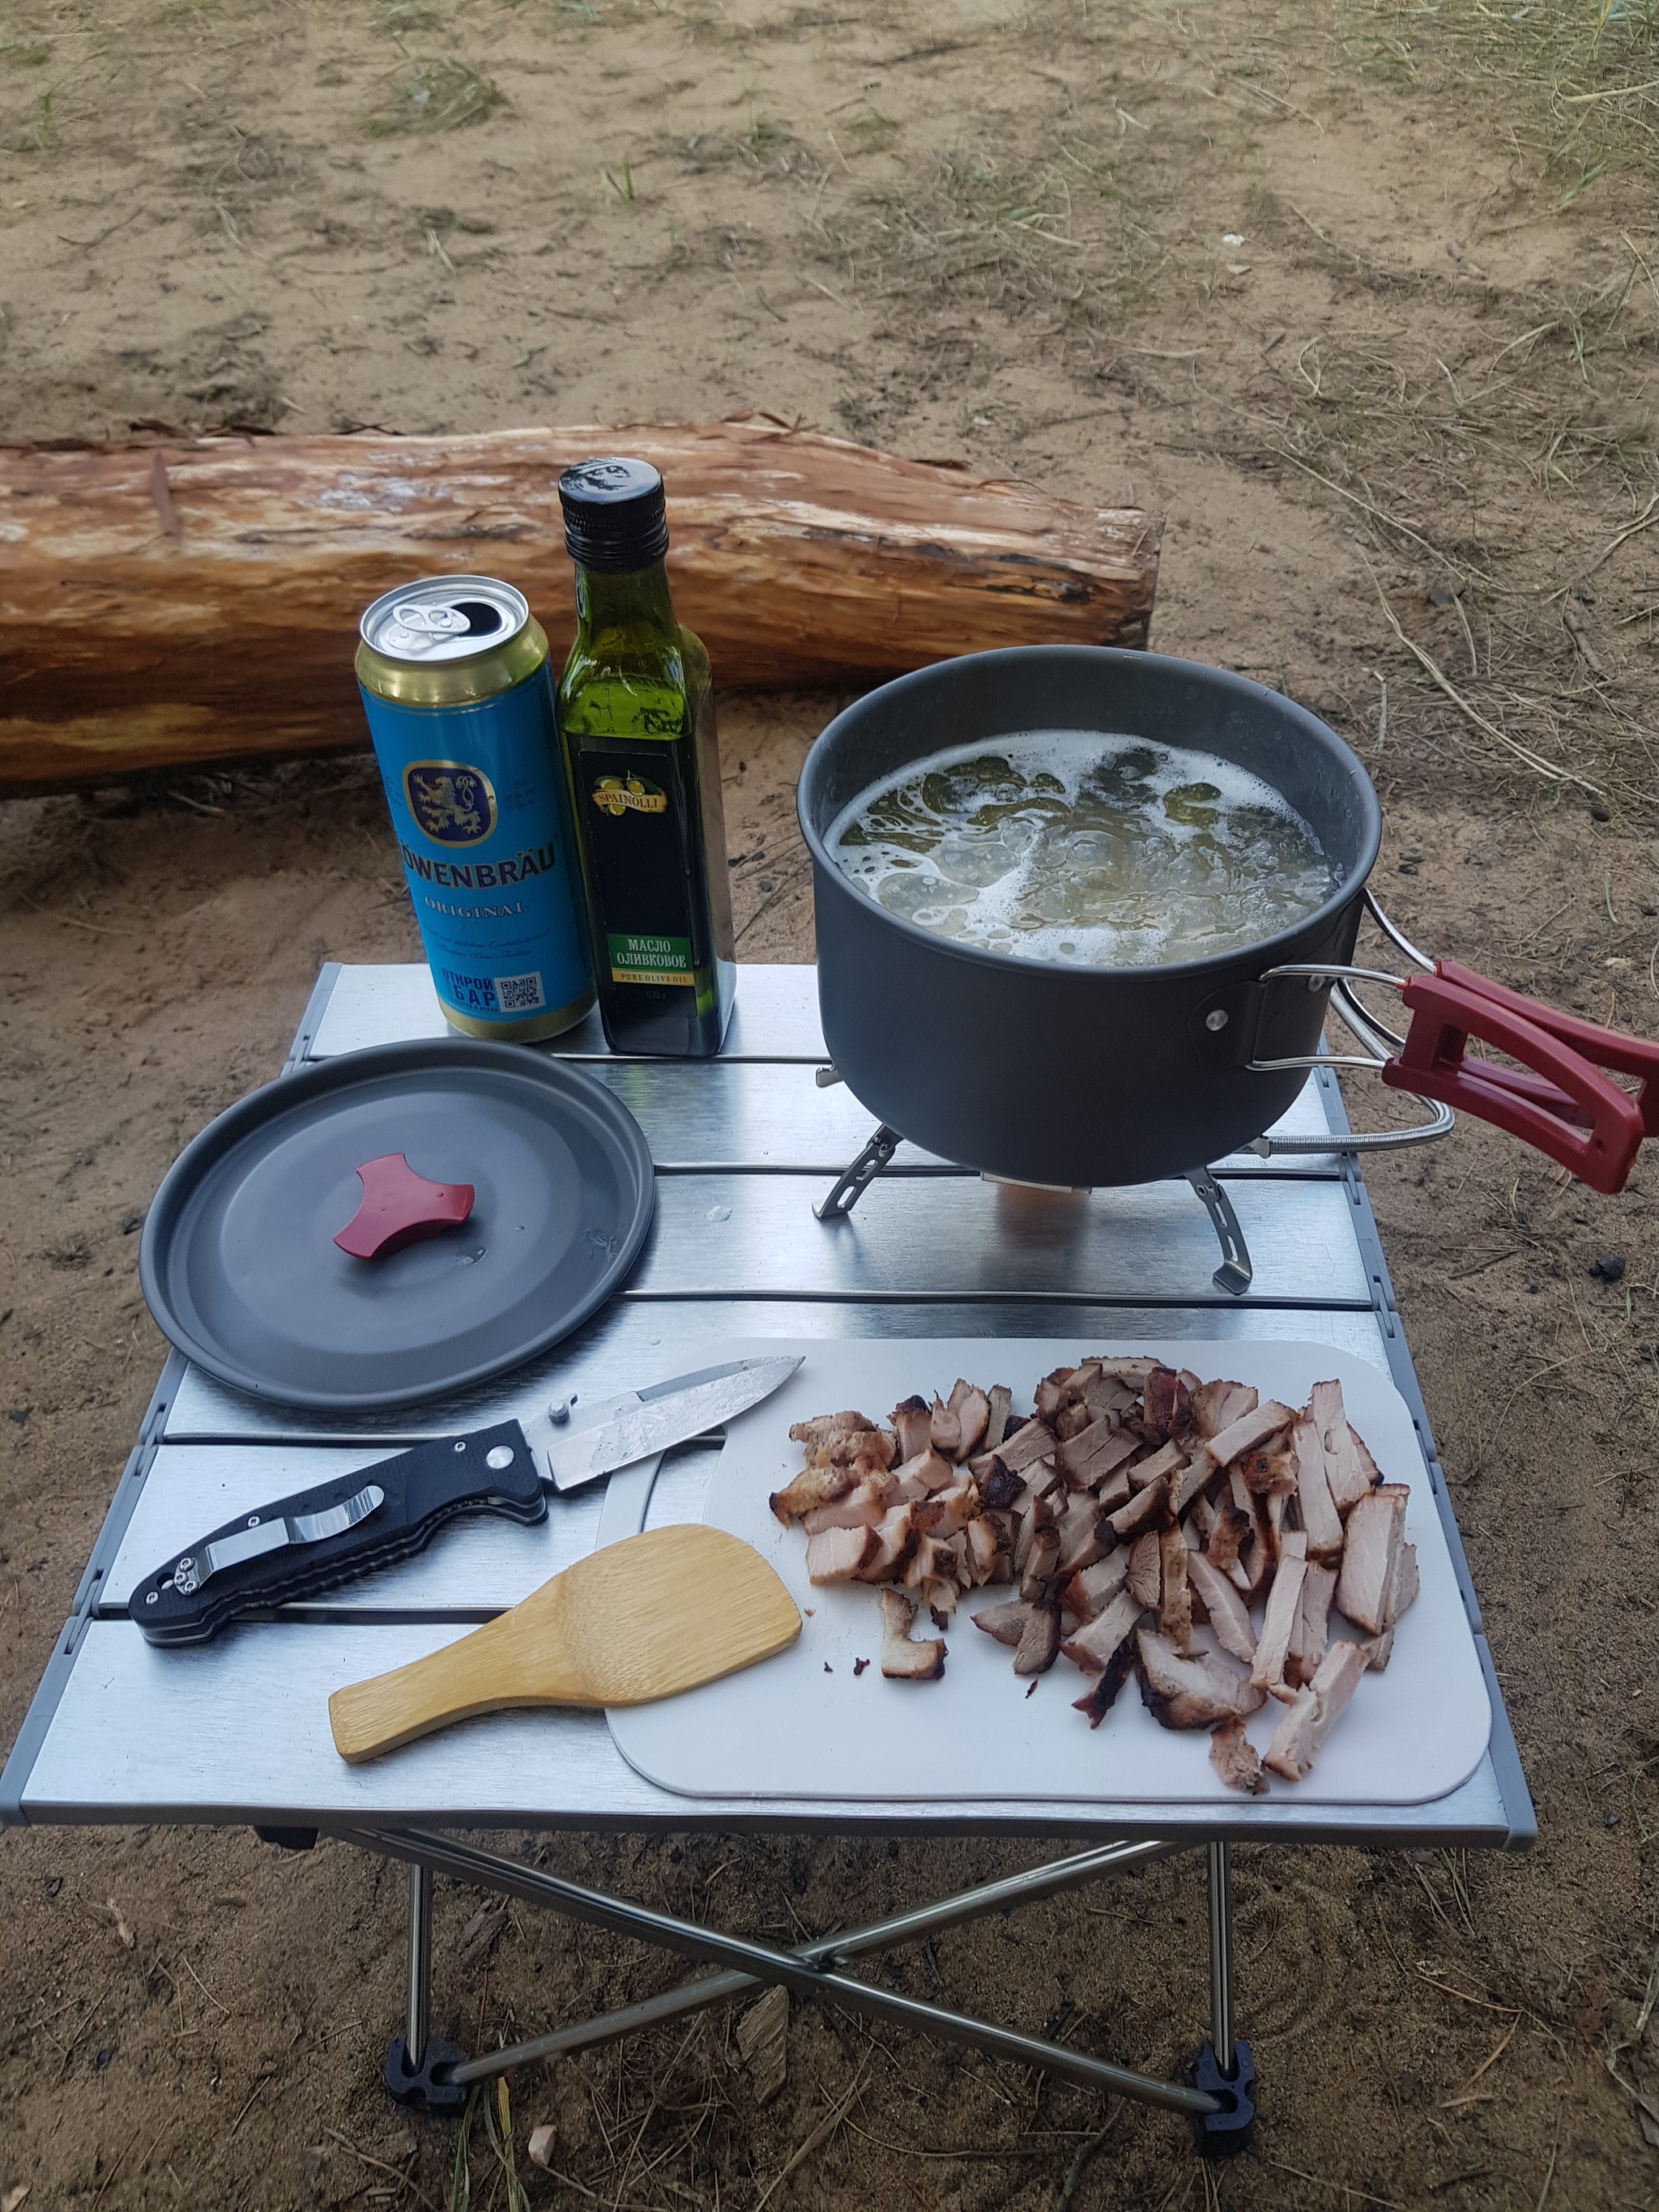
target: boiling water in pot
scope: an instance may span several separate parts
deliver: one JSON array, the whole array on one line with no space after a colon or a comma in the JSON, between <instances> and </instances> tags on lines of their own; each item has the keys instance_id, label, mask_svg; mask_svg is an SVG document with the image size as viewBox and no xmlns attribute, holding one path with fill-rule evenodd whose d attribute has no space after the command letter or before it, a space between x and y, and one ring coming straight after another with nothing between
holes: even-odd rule
<instances>
[{"instance_id":1,"label":"boiling water in pot","mask_svg":"<svg viewBox=\"0 0 1659 2212\"><path fill-rule=\"evenodd\" d=\"M1268 784L1210 755L1116 734L1067 730L1023 732L933 755L861 793L835 822L826 840L845 874L890 914L972 945L1030 959L1102 966L1148 966L1217 955L1275 934L1318 908L1340 876L1306 823Z\"/></svg>"}]
</instances>

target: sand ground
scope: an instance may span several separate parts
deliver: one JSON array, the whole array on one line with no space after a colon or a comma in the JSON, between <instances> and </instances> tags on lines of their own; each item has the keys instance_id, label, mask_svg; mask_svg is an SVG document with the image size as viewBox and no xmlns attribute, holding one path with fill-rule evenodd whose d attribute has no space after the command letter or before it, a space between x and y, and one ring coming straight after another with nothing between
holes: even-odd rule
<instances>
[{"instance_id":1,"label":"sand ground","mask_svg":"<svg viewBox=\"0 0 1659 2212\"><path fill-rule=\"evenodd\" d=\"M1388 810L1380 886L1415 939L1616 1027L1659 1020L1656 679L1654 20L1638 6L1169 3L566 0L243 0L169 6L17 0L0 39L0 433L25 440L199 428L434 430L772 412L1166 518L1156 645L1261 675L1322 710L1366 757ZM1264 2078L1256 2150L1213 2177L1193 2164L1176 2123L796 2008L785 2089L763 2108L726 2014L516 2080L511 2129L555 2122L558 2177L528 2172L532 2206L1243 2207L1642 2207L1656 2191L1659 1698L1653 1692L1659 1188L1644 1165L1620 1200L1601 1200L1498 1136L1466 1127L1451 1146L1376 1165L1369 1177L1541 1824L1529 1855L1240 1853L1238 2006ZM179 1145L279 1063L320 960L413 958L417 949L374 775L358 757L2 807L0 1741L21 1718L161 1359L136 1281L136 1223ZM438 2205L510 2203L484 2132L408 2119L378 2087L401 1978L402 1880L338 1847L283 1857L242 1832L13 1833L0 1844L0 2205ZM1204 2007L1202 1888L1181 1863L946 1939L893 1964L896 1982L1156 2069L1186 2065ZM817 1932L1030 1857L1030 1847L632 1839L533 1844L551 1864L758 1934ZM659 1957L445 1890L439 1908L436 2025L471 2045L629 2001L674 1973ZM728 821L744 957L809 958L812 920L790 790L830 697L748 696L722 702Z\"/></svg>"}]
</instances>

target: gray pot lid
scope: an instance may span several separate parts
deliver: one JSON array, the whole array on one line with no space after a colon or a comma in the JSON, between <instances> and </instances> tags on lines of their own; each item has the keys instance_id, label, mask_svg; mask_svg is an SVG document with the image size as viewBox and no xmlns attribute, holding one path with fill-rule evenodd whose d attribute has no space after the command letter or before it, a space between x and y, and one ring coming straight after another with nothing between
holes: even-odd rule
<instances>
[{"instance_id":1,"label":"gray pot lid","mask_svg":"<svg viewBox=\"0 0 1659 2212\"><path fill-rule=\"evenodd\" d=\"M460 1389L544 1352L587 1319L629 1274L649 1229L655 1192L651 1157L638 1122L606 1087L558 1059L512 1045L457 1039L391 1045L341 1056L278 1080L238 1102L201 1132L169 1169L145 1221L139 1264L143 1291L158 1327L188 1358L231 1386L301 1408L342 1413L399 1407ZM431 1183L473 1186L467 1219L372 1261L354 1257L335 1243L365 1197L358 1167L397 1153Z\"/></svg>"}]
</instances>

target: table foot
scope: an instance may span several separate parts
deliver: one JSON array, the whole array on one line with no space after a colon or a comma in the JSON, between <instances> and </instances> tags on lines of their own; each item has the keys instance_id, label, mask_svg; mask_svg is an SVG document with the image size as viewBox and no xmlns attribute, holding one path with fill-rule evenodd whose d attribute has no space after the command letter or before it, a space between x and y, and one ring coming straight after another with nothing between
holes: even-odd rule
<instances>
[{"instance_id":1,"label":"table foot","mask_svg":"<svg viewBox=\"0 0 1659 2212\"><path fill-rule=\"evenodd\" d=\"M872 1181L890 1164L902 1139L900 1133L884 1124L878 1126L864 1148L845 1169L829 1194L813 1209L816 1218L823 1223L845 1218Z\"/></svg>"},{"instance_id":2,"label":"table foot","mask_svg":"<svg viewBox=\"0 0 1659 2212\"><path fill-rule=\"evenodd\" d=\"M1222 2072L1212 2043L1206 2041L1198 2053L1193 2070L1194 2087L1216 2100L1218 2109L1194 2116L1192 2122L1196 2148L1200 2156L1212 2160L1231 2157L1249 2147L1255 2118L1252 2095L1255 2075L1249 2044L1241 2040L1233 2045L1234 2069L1231 2075Z\"/></svg>"},{"instance_id":3,"label":"table foot","mask_svg":"<svg viewBox=\"0 0 1659 2212\"><path fill-rule=\"evenodd\" d=\"M465 2111L469 2094L468 2087L450 2078L453 2069L462 2062L463 2053L454 2045L428 2036L419 2064L412 2061L406 2039L399 2036L388 2045L384 2066L384 2079L388 2093L398 2103L434 2117L455 2116Z\"/></svg>"},{"instance_id":4,"label":"table foot","mask_svg":"<svg viewBox=\"0 0 1659 2212\"><path fill-rule=\"evenodd\" d=\"M1249 1289L1253 1278L1253 1264L1238 1219L1226 1192L1206 1165L1185 1170L1186 1177L1207 1211L1223 1253L1223 1263L1212 1275L1215 1287L1232 1296L1241 1297Z\"/></svg>"}]
</instances>

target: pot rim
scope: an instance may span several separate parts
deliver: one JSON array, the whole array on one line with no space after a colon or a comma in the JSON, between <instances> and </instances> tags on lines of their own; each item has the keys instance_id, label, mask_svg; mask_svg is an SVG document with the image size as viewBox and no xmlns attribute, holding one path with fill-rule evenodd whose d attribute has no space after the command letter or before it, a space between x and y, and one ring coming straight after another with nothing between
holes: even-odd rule
<instances>
[{"instance_id":1,"label":"pot rim","mask_svg":"<svg viewBox=\"0 0 1659 2212\"><path fill-rule=\"evenodd\" d=\"M1206 664L1132 648L1054 644L1000 648L938 660L877 686L837 714L814 740L797 781L797 820L816 867L919 948L1012 973L1040 973L1047 977L1088 982L1109 977L1117 983L1153 985L1172 979L1200 978L1262 956L1264 967L1346 909L1368 880L1380 850L1382 812L1375 787L1354 749L1317 715L1288 696L1233 672ZM849 880L832 854L809 812L824 744L881 694L923 688L939 669L969 662L979 664L1050 662L1056 658L1200 678L1216 688L1287 714L1330 749L1347 770L1365 815L1358 856L1324 902L1287 929L1220 952L1181 962L1111 966L1045 960L964 944L886 911Z\"/></svg>"}]
</instances>

